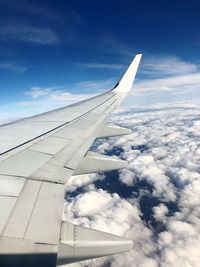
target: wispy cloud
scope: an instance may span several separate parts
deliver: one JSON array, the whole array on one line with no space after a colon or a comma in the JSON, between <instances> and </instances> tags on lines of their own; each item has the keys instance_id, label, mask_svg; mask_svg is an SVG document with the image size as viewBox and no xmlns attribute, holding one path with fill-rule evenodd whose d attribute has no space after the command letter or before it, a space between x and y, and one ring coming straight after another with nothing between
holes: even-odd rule
<instances>
[{"instance_id":1,"label":"wispy cloud","mask_svg":"<svg viewBox=\"0 0 200 267\"><path fill-rule=\"evenodd\" d=\"M100 92L108 90L112 88L114 83L112 79L107 80L103 80L95 81L90 80L64 86L46 87L35 86L24 92L21 101L10 103L9 105L5 105L0 107L0 119L9 119L15 117L24 117L40 113L67 105L69 105L89 98L94 96Z\"/></svg>"},{"instance_id":2,"label":"wispy cloud","mask_svg":"<svg viewBox=\"0 0 200 267\"><path fill-rule=\"evenodd\" d=\"M186 61L178 56L172 55L159 55L161 56L156 55L154 56L144 52L143 58L141 62L140 73L157 77L161 76L172 75L178 75L197 72L198 66L192 62ZM99 42L101 45L101 49L108 53L116 54L117 52L118 56L123 56L131 60L134 56L134 55L138 53L142 53L144 51L139 51L136 47L128 45L118 40L117 38L108 36L105 35ZM89 65L91 64L91 68L93 66L90 62ZM120 66L123 67L123 65Z\"/></svg>"},{"instance_id":3,"label":"wispy cloud","mask_svg":"<svg viewBox=\"0 0 200 267\"><path fill-rule=\"evenodd\" d=\"M14 10L22 12L26 14L37 15L44 17L55 18L57 17L56 13L52 10L50 9L46 6L39 5L35 3L30 3L33 1L19 1L5 0L1 0L0 5L1 8L8 9L7 11ZM19 3L20 2L22 3Z\"/></svg>"},{"instance_id":4,"label":"wispy cloud","mask_svg":"<svg viewBox=\"0 0 200 267\"><path fill-rule=\"evenodd\" d=\"M74 28L77 25L84 23L80 15L76 10L69 8L65 11L61 10L56 10L55 8L48 6L43 3L36 3L33 1L9 1L2 0L0 3L0 8L2 8L4 12L1 14L0 31L0 41L15 41L22 42L35 43L43 45L50 45L57 44L61 42L69 42L76 38L76 32Z\"/></svg>"},{"instance_id":5,"label":"wispy cloud","mask_svg":"<svg viewBox=\"0 0 200 267\"><path fill-rule=\"evenodd\" d=\"M178 89L185 90L195 89L199 90L200 84L200 73L193 73L195 74L180 75L176 75L176 76L158 79L149 79L145 80L137 81L134 87L134 91L141 92L141 93L145 91L174 91Z\"/></svg>"},{"instance_id":6,"label":"wispy cloud","mask_svg":"<svg viewBox=\"0 0 200 267\"><path fill-rule=\"evenodd\" d=\"M131 58L138 52L135 48L128 45L122 42L115 37L114 36L110 36L110 35L111 34L102 36L100 40L98 40L99 45L100 43L100 48L104 50L107 53L112 53L126 57ZM141 52L140 50L139 52Z\"/></svg>"},{"instance_id":7,"label":"wispy cloud","mask_svg":"<svg viewBox=\"0 0 200 267\"><path fill-rule=\"evenodd\" d=\"M142 63L139 70L140 77L133 86L134 90L132 90L133 97L139 96L144 98L148 97L148 101L150 104L154 97L156 101L167 102L172 100L172 97L176 102L180 97L183 101L189 98L192 99L196 96L196 97L200 97L200 73L198 70L198 65L185 61L177 57L173 56L169 56L164 58L159 58L161 57L143 59ZM177 100L175 99L177 96Z\"/></svg>"},{"instance_id":8,"label":"wispy cloud","mask_svg":"<svg viewBox=\"0 0 200 267\"><path fill-rule=\"evenodd\" d=\"M48 88L42 87L32 87L32 88L24 93L25 95L30 97L30 99L26 99L28 100L22 102L18 102L17 105L25 106L28 105L38 106L38 108L43 101L47 105L49 101L50 106L53 102L55 105L64 104L70 104L84 99L96 95L93 93L82 93L80 92L75 94L68 91L67 90L60 87L46 87Z\"/></svg>"},{"instance_id":9,"label":"wispy cloud","mask_svg":"<svg viewBox=\"0 0 200 267\"><path fill-rule=\"evenodd\" d=\"M46 5L41 1L40 3L36 3L36 1L21 1L5 0L1 0L0 3L0 8L3 8L5 13L8 14L13 14L13 10L15 12L19 12L19 14L35 16L40 17L44 18L42 19L52 20L56 23L63 21L63 24L67 22L71 25L77 24L81 22L83 20L82 19L79 13L75 10L69 8L62 13L62 11L60 12L54 8L52 8L47 5Z\"/></svg>"},{"instance_id":10,"label":"wispy cloud","mask_svg":"<svg viewBox=\"0 0 200 267\"><path fill-rule=\"evenodd\" d=\"M5 41L9 41L13 40L14 41L23 42L34 43L44 45L51 45L56 44L60 42L59 38L56 32L55 32L49 28L41 28L33 26L21 24L17 24L11 23L7 25L1 25L0 28L0 40Z\"/></svg>"},{"instance_id":11,"label":"wispy cloud","mask_svg":"<svg viewBox=\"0 0 200 267\"><path fill-rule=\"evenodd\" d=\"M123 64L113 64L101 63L90 62L86 63L77 63L77 66L84 68L97 69L109 69L113 70L122 69L125 67Z\"/></svg>"},{"instance_id":12,"label":"wispy cloud","mask_svg":"<svg viewBox=\"0 0 200 267\"><path fill-rule=\"evenodd\" d=\"M84 81L76 83L73 87L73 91L76 92L76 91L97 93L98 92L106 91L107 90L112 89L116 82L114 78L109 78L111 79L99 80L92 80Z\"/></svg>"},{"instance_id":13,"label":"wispy cloud","mask_svg":"<svg viewBox=\"0 0 200 267\"><path fill-rule=\"evenodd\" d=\"M145 56L144 58L141 65L141 72L145 74L156 76L162 75L166 76L167 75L178 75L192 73L197 71L197 67L198 66L193 63L185 61L178 57L174 56L169 56L165 57L152 57L145 59Z\"/></svg>"},{"instance_id":14,"label":"wispy cloud","mask_svg":"<svg viewBox=\"0 0 200 267\"><path fill-rule=\"evenodd\" d=\"M97 81L91 80L79 82L66 86L45 87L38 87L40 86L31 87L28 91L24 92L24 94L34 100L43 99L52 99L60 101L64 101L69 100L69 96L73 95L76 99L78 95L90 96L102 91L105 91L112 88L114 84L114 83L113 79L109 79L107 80L99 80ZM69 92L68 87L72 88Z\"/></svg>"},{"instance_id":15,"label":"wispy cloud","mask_svg":"<svg viewBox=\"0 0 200 267\"><path fill-rule=\"evenodd\" d=\"M33 87L28 91L24 93L24 94L31 97L32 99L36 99L41 97L48 96L50 93L51 95L51 93L54 88L47 88L37 87Z\"/></svg>"},{"instance_id":16,"label":"wispy cloud","mask_svg":"<svg viewBox=\"0 0 200 267\"><path fill-rule=\"evenodd\" d=\"M63 106L72 104L79 101L89 98L96 94L86 94L84 93L74 94L66 91L49 89L50 88L38 88L37 90L33 89L26 93L30 95L30 98L22 99L22 101L14 102L7 105L0 105L0 121L9 121L15 118L20 118L29 116L37 114L58 108Z\"/></svg>"},{"instance_id":17,"label":"wispy cloud","mask_svg":"<svg viewBox=\"0 0 200 267\"><path fill-rule=\"evenodd\" d=\"M16 63L10 62L2 62L4 63L0 63L0 69L13 71L14 72L18 73L22 73L28 70L28 67L22 66Z\"/></svg>"}]
</instances>

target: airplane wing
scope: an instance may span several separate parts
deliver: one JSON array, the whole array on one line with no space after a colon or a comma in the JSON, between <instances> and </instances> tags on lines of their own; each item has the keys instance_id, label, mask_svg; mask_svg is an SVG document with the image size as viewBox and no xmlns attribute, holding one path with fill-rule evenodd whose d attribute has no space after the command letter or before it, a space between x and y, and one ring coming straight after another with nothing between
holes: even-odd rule
<instances>
[{"instance_id":1,"label":"airplane wing","mask_svg":"<svg viewBox=\"0 0 200 267\"><path fill-rule=\"evenodd\" d=\"M121 252L129 250L132 246L132 242L124 238L90 229L77 226L62 220L65 186L69 178L74 174L83 174L117 169L127 167L126 161L97 154L88 150L96 138L115 136L129 133L129 130L107 123L108 117L113 110L117 108L131 89L141 57L141 55L137 55L113 90L84 101L52 111L6 124L0 125L0 266L5 267L9 266L22 267L38 267L43 266L54 267L58 265Z\"/></svg>"}]
</instances>

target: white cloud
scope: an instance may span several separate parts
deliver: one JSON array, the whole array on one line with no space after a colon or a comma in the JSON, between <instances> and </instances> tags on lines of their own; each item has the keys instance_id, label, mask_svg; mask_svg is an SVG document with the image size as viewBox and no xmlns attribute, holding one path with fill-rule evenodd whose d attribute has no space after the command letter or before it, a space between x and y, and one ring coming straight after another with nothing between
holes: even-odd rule
<instances>
[{"instance_id":1,"label":"white cloud","mask_svg":"<svg viewBox=\"0 0 200 267\"><path fill-rule=\"evenodd\" d=\"M12 118L20 118L29 116L37 114L58 108L63 106L72 104L79 101L84 100L95 95L93 94L86 94L82 93L78 94L74 94L69 92L54 88L48 88L34 87L29 91L25 92L25 95L31 97L23 101L15 102L8 105L2 106L0 108L0 120L9 120Z\"/></svg>"},{"instance_id":2,"label":"white cloud","mask_svg":"<svg viewBox=\"0 0 200 267\"><path fill-rule=\"evenodd\" d=\"M113 88L114 84L114 79L110 78L109 79L101 80L92 80L84 81L76 83L73 87L74 87L74 91L88 92L95 92L95 93L103 91L104 92L109 90Z\"/></svg>"},{"instance_id":3,"label":"white cloud","mask_svg":"<svg viewBox=\"0 0 200 267\"><path fill-rule=\"evenodd\" d=\"M36 86L32 87L24 93L26 95L35 100L45 99L48 100L53 100L59 102L66 101L70 101L74 99L77 101L80 99L80 100L85 99L91 97L95 95L100 91L104 91L110 89L113 84L113 80L111 79L107 79L109 80L102 80L94 81L90 80L79 82L72 84L65 87L64 86L48 87L42 87ZM67 87L71 87L70 93L67 89ZM76 92L78 93L72 93L71 91Z\"/></svg>"},{"instance_id":4,"label":"white cloud","mask_svg":"<svg viewBox=\"0 0 200 267\"><path fill-rule=\"evenodd\" d=\"M66 190L66 192L68 192L74 191L78 188L83 187L89 185L95 181L98 180L102 180L106 177L103 175L93 174L89 174L87 175L83 175L71 176L67 183Z\"/></svg>"},{"instance_id":5,"label":"white cloud","mask_svg":"<svg viewBox=\"0 0 200 267\"><path fill-rule=\"evenodd\" d=\"M0 4L0 7L6 9L4 8L12 9L10 8L15 9L20 11L20 13L23 12L26 14L28 13L29 14L39 15L43 17L56 17L54 11L46 7L42 7L41 5L37 5L34 3L24 1L20 1L24 3L22 4L21 2L21 4L11 0L2 0Z\"/></svg>"},{"instance_id":6,"label":"white cloud","mask_svg":"<svg viewBox=\"0 0 200 267\"><path fill-rule=\"evenodd\" d=\"M199 90L200 78L200 73L195 73L191 74L181 75L176 76L158 79L145 80L141 81L137 81L132 92L133 93L141 93L145 91L153 91L157 92L162 91L172 91L175 93L177 93L179 89L181 91L178 93L182 93L186 90L189 91L193 89Z\"/></svg>"},{"instance_id":7,"label":"white cloud","mask_svg":"<svg viewBox=\"0 0 200 267\"><path fill-rule=\"evenodd\" d=\"M120 267L125 266L160 266L167 267L172 266L195 267L199 266L200 258L200 221L199 217L200 211L200 192L199 145L199 129L200 114L199 103L188 102L164 106L158 106L139 111L131 110L119 112L112 117L112 122L125 126L131 127L134 131L130 135L119 138L110 138L97 143L96 151L106 152L118 147L122 150L121 156L129 161L130 169L120 171L119 175L120 181L130 187L134 187L139 181L143 181L152 186L152 190L145 187L138 188L142 193L134 194L126 201L117 194L112 194L94 186L85 187L85 191L73 198L68 198L66 204L66 216L75 223L125 236L133 240L134 246L130 252L108 258L90 261L71 266L110 266ZM145 221L141 220L140 200L148 194L150 202L152 196L159 201L149 211L156 220L156 225L147 226ZM93 183L93 178L85 179L87 185L89 180ZM78 186L82 186L81 182Z\"/></svg>"},{"instance_id":8,"label":"white cloud","mask_svg":"<svg viewBox=\"0 0 200 267\"><path fill-rule=\"evenodd\" d=\"M99 69L112 69L110 70L124 69L125 66L121 64L113 64L101 63L90 62L86 63L77 63L77 65L84 68Z\"/></svg>"},{"instance_id":9,"label":"white cloud","mask_svg":"<svg viewBox=\"0 0 200 267\"><path fill-rule=\"evenodd\" d=\"M43 45L49 45L56 44L60 42L59 38L56 33L52 30L48 28L41 28L33 26L22 24L18 24L15 22L7 24L3 25L0 25L0 40L4 41L8 41L12 40L22 42L35 43Z\"/></svg>"},{"instance_id":10,"label":"white cloud","mask_svg":"<svg viewBox=\"0 0 200 267\"><path fill-rule=\"evenodd\" d=\"M29 96L34 99L41 98L39 97L47 96L52 92L53 88L47 88L37 87L33 87L28 91L24 93L24 94Z\"/></svg>"},{"instance_id":11,"label":"white cloud","mask_svg":"<svg viewBox=\"0 0 200 267\"><path fill-rule=\"evenodd\" d=\"M136 175L132 172L131 171L126 169L123 169L119 171L119 179L120 181L128 186L133 186L134 183L136 179Z\"/></svg>"},{"instance_id":12,"label":"white cloud","mask_svg":"<svg viewBox=\"0 0 200 267\"><path fill-rule=\"evenodd\" d=\"M13 71L17 73L22 73L28 70L28 68L26 67L13 62L3 62L1 63L0 64L0 69L9 70Z\"/></svg>"},{"instance_id":13,"label":"white cloud","mask_svg":"<svg viewBox=\"0 0 200 267\"><path fill-rule=\"evenodd\" d=\"M98 44L100 49L103 49L104 52L107 53L117 54L117 56L121 55L127 58L128 56L129 60L133 57L137 50L132 47L126 45L128 44L123 43L115 38L114 36L108 35L107 34L103 36L98 40L95 40L95 45L97 45Z\"/></svg>"},{"instance_id":14,"label":"white cloud","mask_svg":"<svg viewBox=\"0 0 200 267\"><path fill-rule=\"evenodd\" d=\"M168 213L168 209L165 205L161 203L162 204L158 204L160 205L154 207L153 209L154 213L154 218L158 221L160 221L165 222L166 218L166 216Z\"/></svg>"},{"instance_id":15,"label":"white cloud","mask_svg":"<svg viewBox=\"0 0 200 267\"><path fill-rule=\"evenodd\" d=\"M192 73L197 71L197 67L195 64L185 61L178 57L174 56L169 56L167 57L154 57L146 59L144 57L144 61L142 64L142 70L141 68L142 73L152 75L158 75L156 76L163 75L176 75Z\"/></svg>"},{"instance_id":16,"label":"white cloud","mask_svg":"<svg viewBox=\"0 0 200 267\"><path fill-rule=\"evenodd\" d=\"M0 107L0 120L7 120L11 118L19 118L33 115L44 112L67 105L68 105L87 99L96 95L100 91L105 91L106 89L110 89L113 83L111 79L106 80L91 81L86 81L80 82L66 86L46 87L35 86L31 88L23 93L27 97L23 100L18 102L10 103L9 105L5 105ZM68 89L69 86L70 92ZM76 92L78 93L71 93Z\"/></svg>"},{"instance_id":17,"label":"white cloud","mask_svg":"<svg viewBox=\"0 0 200 267\"><path fill-rule=\"evenodd\" d=\"M81 224L99 230L125 236L131 236L134 242L134 250L129 254L118 255L113 258L111 257L112 266L121 266L125 262L130 266L144 266L144 262L151 264L150 266L157 266L156 261L149 256L154 250L153 242L151 239L151 232L148 228L144 226L140 218L140 214L138 208L132 205L125 200L120 198L117 194L110 194L107 192L100 189L98 190L95 189L79 195L71 201L66 203L65 213L67 218L77 224ZM102 266L107 260L107 258L103 258L96 261L90 261L86 263L86 266ZM80 263L78 266L85 266L85 263ZM76 264L72 264L71 266L77 266Z\"/></svg>"}]
</instances>

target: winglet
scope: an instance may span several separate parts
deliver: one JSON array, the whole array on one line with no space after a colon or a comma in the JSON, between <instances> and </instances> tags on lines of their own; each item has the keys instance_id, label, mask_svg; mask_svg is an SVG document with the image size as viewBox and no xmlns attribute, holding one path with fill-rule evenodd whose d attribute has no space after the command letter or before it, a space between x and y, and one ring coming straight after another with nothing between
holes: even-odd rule
<instances>
[{"instance_id":1,"label":"winglet","mask_svg":"<svg viewBox=\"0 0 200 267\"><path fill-rule=\"evenodd\" d=\"M138 67L142 56L142 54L137 54L131 63L126 71L122 77L116 85L113 90L115 92L128 93L130 91L135 78Z\"/></svg>"}]
</instances>

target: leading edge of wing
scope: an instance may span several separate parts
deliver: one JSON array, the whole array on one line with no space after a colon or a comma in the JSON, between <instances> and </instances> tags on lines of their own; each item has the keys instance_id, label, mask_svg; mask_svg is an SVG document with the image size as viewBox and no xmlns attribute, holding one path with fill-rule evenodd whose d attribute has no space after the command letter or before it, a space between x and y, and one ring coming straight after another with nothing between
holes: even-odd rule
<instances>
[{"instance_id":1,"label":"leading edge of wing","mask_svg":"<svg viewBox=\"0 0 200 267\"><path fill-rule=\"evenodd\" d=\"M130 65L129 65L127 69L113 89L113 92L128 93L131 89L136 75L137 71L142 55L143 54L137 54L132 61Z\"/></svg>"}]
</instances>

